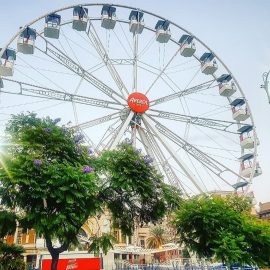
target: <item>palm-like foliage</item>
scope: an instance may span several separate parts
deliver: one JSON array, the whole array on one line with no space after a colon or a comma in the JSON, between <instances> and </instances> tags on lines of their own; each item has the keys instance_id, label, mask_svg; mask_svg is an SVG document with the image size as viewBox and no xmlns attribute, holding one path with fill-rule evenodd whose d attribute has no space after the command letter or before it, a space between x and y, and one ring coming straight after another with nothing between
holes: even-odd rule
<instances>
[{"instance_id":1,"label":"palm-like foliage","mask_svg":"<svg viewBox=\"0 0 270 270\"><path fill-rule=\"evenodd\" d=\"M165 239L165 230L161 227L154 227L150 232L150 236L151 237L147 238L147 247L150 248L160 248L166 242Z\"/></svg>"}]
</instances>

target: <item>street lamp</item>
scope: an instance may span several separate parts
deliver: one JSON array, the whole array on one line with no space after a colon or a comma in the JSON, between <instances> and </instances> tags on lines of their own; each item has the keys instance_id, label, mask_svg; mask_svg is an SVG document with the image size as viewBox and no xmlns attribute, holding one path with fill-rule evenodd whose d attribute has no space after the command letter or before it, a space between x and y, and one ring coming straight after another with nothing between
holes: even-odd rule
<instances>
[{"instance_id":1,"label":"street lamp","mask_svg":"<svg viewBox=\"0 0 270 270\"><path fill-rule=\"evenodd\" d=\"M263 78L263 85L262 83L261 88L265 89L265 90L267 94L269 104L270 102L270 96L268 88L269 83L268 78L270 73L270 69L268 72L264 72L262 76Z\"/></svg>"}]
</instances>

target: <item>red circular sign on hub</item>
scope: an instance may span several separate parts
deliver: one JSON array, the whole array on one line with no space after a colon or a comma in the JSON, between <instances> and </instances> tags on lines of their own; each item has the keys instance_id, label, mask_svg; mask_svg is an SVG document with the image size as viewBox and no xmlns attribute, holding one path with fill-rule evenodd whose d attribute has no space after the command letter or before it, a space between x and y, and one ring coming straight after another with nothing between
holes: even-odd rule
<instances>
[{"instance_id":1,"label":"red circular sign on hub","mask_svg":"<svg viewBox=\"0 0 270 270\"><path fill-rule=\"evenodd\" d=\"M135 93L130 94L128 98L128 105L132 111L136 112L137 113L142 113L146 112L149 108L149 101L147 97L143 94L138 92L133 92Z\"/></svg>"}]
</instances>

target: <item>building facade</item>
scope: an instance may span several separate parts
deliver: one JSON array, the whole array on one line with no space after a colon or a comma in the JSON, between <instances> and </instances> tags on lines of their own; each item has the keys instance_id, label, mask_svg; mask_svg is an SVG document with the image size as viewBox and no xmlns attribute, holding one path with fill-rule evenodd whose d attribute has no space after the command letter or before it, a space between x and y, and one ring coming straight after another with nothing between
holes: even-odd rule
<instances>
[{"instance_id":1,"label":"building facade","mask_svg":"<svg viewBox=\"0 0 270 270\"><path fill-rule=\"evenodd\" d=\"M270 222L270 202L265 202L267 203L259 203L259 205L258 214L260 219L266 220Z\"/></svg>"},{"instance_id":2,"label":"building facade","mask_svg":"<svg viewBox=\"0 0 270 270\"><path fill-rule=\"evenodd\" d=\"M93 218L89 218L85 224L82 227L79 233L78 238L80 242L79 246L71 248L70 249L64 256L69 256L68 253L88 252L89 242L88 238L94 235L100 236L104 233L109 233L115 236L116 242L113 249L105 256L103 256L105 269L114 269L116 263L133 264L154 263L157 259L164 263L168 257L170 259L179 257L181 253L177 245L170 244L170 246L165 245L159 249L147 249L147 239L151 234L151 230L155 226L151 224L143 226L136 226L132 236L125 236L120 229L113 227L111 217L109 213L104 214ZM39 268L40 264L40 259L45 256L48 256L48 252L44 238L41 236L37 235L33 229L23 232L21 228L17 228L14 235L10 235L5 238L5 242L9 244L15 244L22 245L25 249L24 257L27 265L27 269L31 269L34 267ZM165 238L169 241L175 240L175 231L168 225L170 221L167 217L162 223L158 225L165 229ZM59 246L58 242L54 240L54 246Z\"/></svg>"}]
</instances>

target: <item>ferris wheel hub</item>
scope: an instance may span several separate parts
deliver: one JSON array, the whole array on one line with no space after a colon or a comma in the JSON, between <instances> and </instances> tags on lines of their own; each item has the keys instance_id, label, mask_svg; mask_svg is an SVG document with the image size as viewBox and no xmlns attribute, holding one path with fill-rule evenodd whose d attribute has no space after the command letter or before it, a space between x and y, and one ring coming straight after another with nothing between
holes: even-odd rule
<instances>
[{"instance_id":1,"label":"ferris wheel hub","mask_svg":"<svg viewBox=\"0 0 270 270\"><path fill-rule=\"evenodd\" d=\"M132 92L128 97L127 102L130 109L136 113L145 113L149 108L149 101L147 97L143 94L139 92Z\"/></svg>"}]
</instances>

